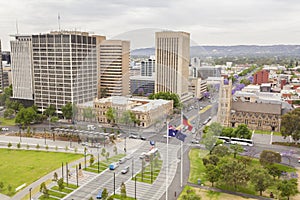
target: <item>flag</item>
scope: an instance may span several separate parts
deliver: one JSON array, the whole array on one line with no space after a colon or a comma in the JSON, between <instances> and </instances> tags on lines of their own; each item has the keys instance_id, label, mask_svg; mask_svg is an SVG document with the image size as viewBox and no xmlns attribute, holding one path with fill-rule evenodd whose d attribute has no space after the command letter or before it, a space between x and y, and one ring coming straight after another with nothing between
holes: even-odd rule
<instances>
[{"instance_id":1,"label":"flag","mask_svg":"<svg viewBox=\"0 0 300 200\"><path fill-rule=\"evenodd\" d=\"M168 136L175 137L178 132L178 130L174 127L170 125L168 131Z\"/></svg>"},{"instance_id":2,"label":"flag","mask_svg":"<svg viewBox=\"0 0 300 200\"><path fill-rule=\"evenodd\" d=\"M184 142L184 141L187 136L188 135L186 135L182 133L180 132L182 131L178 131L175 137L179 140L183 142Z\"/></svg>"},{"instance_id":3,"label":"flag","mask_svg":"<svg viewBox=\"0 0 300 200\"><path fill-rule=\"evenodd\" d=\"M188 126L188 130L191 131L192 131L193 127L190 123L185 115L182 115L182 122L184 126Z\"/></svg>"}]
</instances>

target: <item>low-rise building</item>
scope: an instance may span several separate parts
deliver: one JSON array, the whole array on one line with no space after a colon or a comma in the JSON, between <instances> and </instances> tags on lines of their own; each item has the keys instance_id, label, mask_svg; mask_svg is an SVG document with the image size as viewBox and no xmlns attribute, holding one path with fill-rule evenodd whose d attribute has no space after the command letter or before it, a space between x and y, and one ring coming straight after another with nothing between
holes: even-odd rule
<instances>
[{"instance_id":1,"label":"low-rise building","mask_svg":"<svg viewBox=\"0 0 300 200\"><path fill-rule=\"evenodd\" d=\"M97 121L100 123L108 123L108 120L106 116L106 112L111 108L115 111L115 119L118 124L125 124L124 120L122 120L123 114L127 111L132 112L135 116L135 118L140 122L136 126L144 127L148 127L165 118L165 117L173 112L173 101L163 100L161 99L151 100L143 98L132 98L121 96L113 96L108 98L96 99L94 101L94 107L96 115Z\"/></svg>"}]
</instances>

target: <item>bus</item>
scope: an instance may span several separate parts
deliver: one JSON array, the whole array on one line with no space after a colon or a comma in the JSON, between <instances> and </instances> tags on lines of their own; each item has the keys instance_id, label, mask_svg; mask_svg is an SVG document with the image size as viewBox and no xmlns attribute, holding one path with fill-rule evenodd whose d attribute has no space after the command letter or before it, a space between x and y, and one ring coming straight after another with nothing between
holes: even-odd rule
<instances>
[{"instance_id":1,"label":"bus","mask_svg":"<svg viewBox=\"0 0 300 200\"><path fill-rule=\"evenodd\" d=\"M145 154L145 158L144 156L146 162L149 162L152 154L153 156L154 157L158 151L158 149L156 148L151 149L150 151Z\"/></svg>"},{"instance_id":2,"label":"bus","mask_svg":"<svg viewBox=\"0 0 300 200\"><path fill-rule=\"evenodd\" d=\"M224 143L229 144L231 143L230 138L225 136L218 136L218 139L223 141Z\"/></svg>"},{"instance_id":3,"label":"bus","mask_svg":"<svg viewBox=\"0 0 300 200\"><path fill-rule=\"evenodd\" d=\"M231 138L230 141L231 144L237 144L245 146L253 146L253 140L249 139L237 138Z\"/></svg>"}]
</instances>

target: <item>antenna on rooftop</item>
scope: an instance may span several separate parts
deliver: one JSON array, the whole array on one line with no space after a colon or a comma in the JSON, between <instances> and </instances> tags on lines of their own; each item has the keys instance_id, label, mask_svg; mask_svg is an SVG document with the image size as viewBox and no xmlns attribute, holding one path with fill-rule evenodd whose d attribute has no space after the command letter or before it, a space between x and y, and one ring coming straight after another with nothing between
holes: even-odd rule
<instances>
[{"instance_id":1,"label":"antenna on rooftop","mask_svg":"<svg viewBox=\"0 0 300 200\"><path fill-rule=\"evenodd\" d=\"M61 31L60 18L60 13L58 13L58 23L59 33Z\"/></svg>"},{"instance_id":2,"label":"antenna on rooftop","mask_svg":"<svg viewBox=\"0 0 300 200\"><path fill-rule=\"evenodd\" d=\"M18 36L18 20L16 20L16 32Z\"/></svg>"}]
</instances>

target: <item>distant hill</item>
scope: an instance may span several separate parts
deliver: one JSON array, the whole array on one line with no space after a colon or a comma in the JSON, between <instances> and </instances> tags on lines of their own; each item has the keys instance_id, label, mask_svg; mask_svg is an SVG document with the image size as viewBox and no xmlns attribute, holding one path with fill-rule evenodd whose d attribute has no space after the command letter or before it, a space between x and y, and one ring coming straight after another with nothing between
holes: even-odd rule
<instances>
[{"instance_id":1,"label":"distant hill","mask_svg":"<svg viewBox=\"0 0 300 200\"><path fill-rule=\"evenodd\" d=\"M215 57L231 57L250 56L254 57L277 56L300 57L300 45L272 45L268 46L250 45L238 45L236 46L192 46L190 53L191 57L197 56L200 57L206 57L210 56ZM141 49L136 49L131 51L131 56L146 56L155 55L155 48L143 48Z\"/></svg>"}]
</instances>

